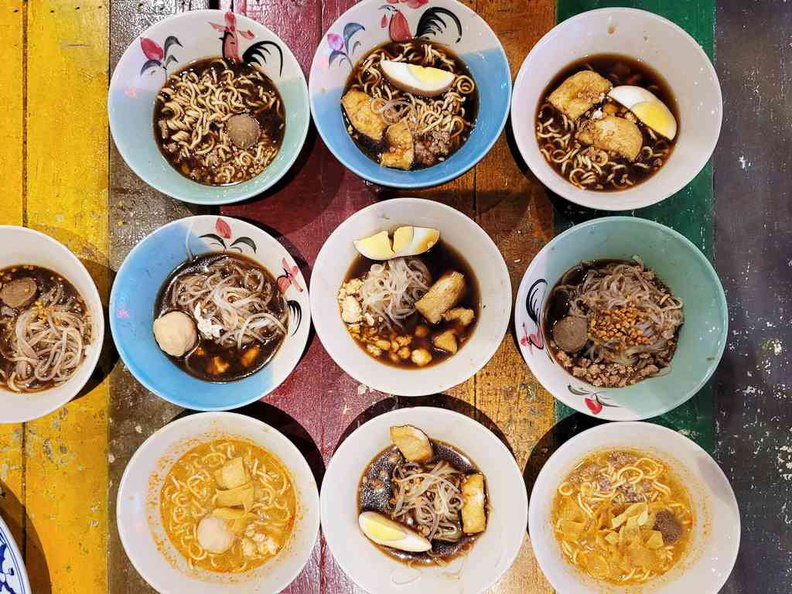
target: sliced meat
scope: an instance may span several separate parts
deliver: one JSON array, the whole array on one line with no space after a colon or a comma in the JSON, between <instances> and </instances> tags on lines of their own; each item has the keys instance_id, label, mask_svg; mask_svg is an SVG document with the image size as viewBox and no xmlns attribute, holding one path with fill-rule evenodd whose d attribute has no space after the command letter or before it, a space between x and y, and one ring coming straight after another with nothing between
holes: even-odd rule
<instances>
[{"instance_id":1,"label":"sliced meat","mask_svg":"<svg viewBox=\"0 0 792 594\"><path fill-rule=\"evenodd\" d=\"M570 353L575 353L585 346L587 339L587 322L585 318L567 316L556 322L552 329L553 339L559 348Z\"/></svg>"},{"instance_id":2,"label":"sliced meat","mask_svg":"<svg viewBox=\"0 0 792 594\"><path fill-rule=\"evenodd\" d=\"M668 545L673 544L678 541L682 534L682 525L673 513L667 510L663 510L656 514L654 529L658 531L662 534L664 544Z\"/></svg>"},{"instance_id":3,"label":"sliced meat","mask_svg":"<svg viewBox=\"0 0 792 594\"><path fill-rule=\"evenodd\" d=\"M557 89L552 92L548 98L548 102L574 122L587 111L604 100L607 92L612 88L612 84L605 78L593 71L585 70L573 75L566 79Z\"/></svg>"},{"instance_id":4,"label":"sliced meat","mask_svg":"<svg viewBox=\"0 0 792 594\"><path fill-rule=\"evenodd\" d=\"M388 127L385 135L389 148L389 150L382 153L381 160L381 165L388 167L403 169L407 170L411 168L414 156L413 139L407 123L403 120Z\"/></svg>"},{"instance_id":5,"label":"sliced meat","mask_svg":"<svg viewBox=\"0 0 792 594\"><path fill-rule=\"evenodd\" d=\"M417 163L424 166L432 166L449 155L452 147L451 135L448 131L435 130L431 130L415 139L415 158Z\"/></svg>"},{"instance_id":6,"label":"sliced meat","mask_svg":"<svg viewBox=\"0 0 792 594\"><path fill-rule=\"evenodd\" d=\"M637 125L624 118L607 115L601 118L585 121L580 125L577 137L582 143L619 155L630 161L634 161L640 152L643 145L643 136Z\"/></svg>"},{"instance_id":7,"label":"sliced meat","mask_svg":"<svg viewBox=\"0 0 792 594\"><path fill-rule=\"evenodd\" d=\"M356 90L350 90L342 99L342 104L349 119L353 127L359 132L371 138L376 141L382 140L384 131L387 125L383 118L373 112L371 108L372 97L362 91Z\"/></svg>"},{"instance_id":8,"label":"sliced meat","mask_svg":"<svg viewBox=\"0 0 792 594\"><path fill-rule=\"evenodd\" d=\"M11 281L0 289L0 300L8 306L15 309L26 306L33 301L37 293L37 284L35 280L29 277L25 277Z\"/></svg>"}]
</instances>

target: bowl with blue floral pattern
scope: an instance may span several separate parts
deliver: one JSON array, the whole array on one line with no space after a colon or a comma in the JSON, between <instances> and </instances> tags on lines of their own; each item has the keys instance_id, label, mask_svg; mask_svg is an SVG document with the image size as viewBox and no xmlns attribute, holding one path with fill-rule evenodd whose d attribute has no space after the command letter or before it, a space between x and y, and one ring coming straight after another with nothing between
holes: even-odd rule
<instances>
[{"instance_id":1,"label":"bowl with blue floral pattern","mask_svg":"<svg viewBox=\"0 0 792 594\"><path fill-rule=\"evenodd\" d=\"M456 178L477 164L489 151L504 128L510 104L511 76L507 57L498 38L482 17L457 0L363 0L348 10L329 27L316 50L310 73L309 95L314 122L325 143L343 165L364 179L387 187L416 188L435 186ZM362 69L381 49L389 53L381 59L388 60L390 69L380 66L368 68L360 82L355 82ZM417 82L413 75L424 81L442 81L448 72L457 75L450 87L434 82ZM473 92L460 86L462 78L472 79ZM382 71L386 73L384 84L370 82L379 79ZM426 46L437 50L432 59L420 57L433 51ZM429 70L414 69L428 64Z\"/></svg>"},{"instance_id":2,"label":"bowl with blue floral pattern","mask_svg":"<svg viewBox=\"0 0 792 594\"><path fill-rule=\"evenodd\" d=\"M6 523L0 517L0 592L5 592L9 594L31 594L32 592L22 556Z\"/></svg>"},{"instance_id":3,"label":"bowl with blue floral pattern","mask_svg":"<svg viewBox=\"0 0 792 594\"><path fill-rule=\"evenodd\" d=\"M560 234L543 247L531 262L520 285L515 306L515 329L522 355L536 379L558 400L579 412L607 420L634 421L665 414L686 402L704 386L717 368L724 351L728 334L728 310L725 295L717 274L707 258L692 242L679 233L659 223L634 217L614 216L581 223ZM677 345L665 368L634 383L620 386L619 382L603 381L602 375L590 380L586 368L565 366L551 341L558 338L552 321L560 315L558 299L551 299L558 284L577 283L569 273L587 263L620 261L639 264L653 275L647 277L663 286L681 306L684 318L671 340ZM647 307L646 301L641 302L641 291L635 291L622 301L614 300L604 315L618 316L618 310ZM604 365L600 355L589 349L588 344L581 351L592 365ZM592 328L602 320L590 312L586 328ZM617 285L628 287L623 278L614 280L614 292ZM640 360L625 364L640 368ZM595 330L587 329L586 336L589 340ZM578 357L579 366L587 363Z\"/></svg>"},{"instance_id":4,"label":"bowl with blue floral pattern","mask_svg":"<svg viewBox=\"0 0 792 594\"><path fill-rule=\"evenodd\" d=\"M198 10L177 14L154 24L132 42L122 56L112 76L108 98L109 124L116 146L129 167L150 186L177 199L195 204L214 205L234 203L265 192L287 173L301 152L310 121L307 85L301 67L285 42L265 26L240 14L218 10ZM199 120L174 121L170 129L160 130L154 113L161 113L157 98L164 86L174 84L175 76L208 60L220 58L239 71L265 74L264 82L256 81L243 90L255 92L275 86L273 97L279 97L277 138L272 136L259 109L238 106L231 90L218 87L216 94L208 96L200 86L195 94L197 104L184 108L189 118L191 109L198 109ZM255 144L241 132L241 139L232 143L223 134L230 131L229 118L233 115L249 116L240 128L262 122ZM198 171L211 172L238 159L241 167L252 167L234 177L199 177ZM278 152L264 157L254 151L270 148ZM210 104L218 102L226 107L201 107L202 97ZM213 147L222 145L228 150L214 154ZM179 132L192 134L184 140L176 136ZM222 82L228 68L218 71ZM248 158L263 159L250 166ZM196 133L205 123L203 136Z\"/></svg>"},{"instance_id":5,"label":"bowl with blue floral pattern","mask_svg":"<svg viewBox=\"0 0 792 594\"><path fill-rule=\"evenodd\" d=\"M307 284L295 260L279 242L262 230L246 222L231 218L205 215L177 220L158 229L141 241L129 254L119 269L114 282L109 305L112 336L121 358L131 373L145 388L170 402L189 409L207 411L233 409L262 399L284 382L298 364L307 343L310 324L310 314ZM155 337L154 322L162 313L161 292L172 280L177 269L193 273L203 268L192 267L192 262L205 263L221 256L239 259L265 269L271 277L271 283L280 296L285 321L282 339L271 357L260 367L251 367L252 373L229 379L220 376L217 381L189 372L180 361L162 351L162 337ZM218 338L211 328L204 328L201 311L196 314L188 307L184 315L193 316L202 345L207 344L205 339ZM228 301L245 297L240 294L230 295L226 286L224 308ZM209 289L219 293L221 287L214 283Z\"/></svg>"}]
</instances>

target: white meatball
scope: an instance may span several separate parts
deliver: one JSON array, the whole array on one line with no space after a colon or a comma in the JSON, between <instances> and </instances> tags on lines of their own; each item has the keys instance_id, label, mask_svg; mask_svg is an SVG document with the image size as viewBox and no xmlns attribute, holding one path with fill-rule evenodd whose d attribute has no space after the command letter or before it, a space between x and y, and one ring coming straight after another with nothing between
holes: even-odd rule
<instances>
[{"instance_id":1,"label":"white meatball","mask_svg":"<svg viewBox=\"0 0 792 594\"><path fill-rule=\"evenodd\" d=\"M211 514L204 517L197 526L197 536L200 546L210 553L221 554L231 548L235 540L235 534L228 526L227 522Z\"/></svg>"},{"instance_id":2,"label":"white meatball","mask_svg":"<svg viewBox=\"0 0 792 594\"><path fill-rule=\"evenodd\" d=\"M181 311L173 311L162 316L154 321L153 329L155 338L160 348L168 354L175 357L181 357L194 347L197 341L197 332L195 324L191 317Z\"/></svg>"}]
</instances>

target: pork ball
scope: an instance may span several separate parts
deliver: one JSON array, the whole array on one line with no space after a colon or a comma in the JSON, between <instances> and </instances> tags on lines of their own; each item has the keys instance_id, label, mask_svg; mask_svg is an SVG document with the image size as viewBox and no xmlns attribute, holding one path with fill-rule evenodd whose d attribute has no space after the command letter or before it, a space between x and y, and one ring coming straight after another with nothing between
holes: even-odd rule
<instances>
[{"instance_id":1,"label":"pork ball","mask_svg":"<svg viewBox=\"0 0 792 594\"><path fill-rule=\"evenodd\" d=\"M174 357L182 357L196 345L198 338L195 323L191 317L181 311L174 311L165 314L156 319L153 326L154 336L160 348L168 354Z\"/></svg>"}]
</instances>

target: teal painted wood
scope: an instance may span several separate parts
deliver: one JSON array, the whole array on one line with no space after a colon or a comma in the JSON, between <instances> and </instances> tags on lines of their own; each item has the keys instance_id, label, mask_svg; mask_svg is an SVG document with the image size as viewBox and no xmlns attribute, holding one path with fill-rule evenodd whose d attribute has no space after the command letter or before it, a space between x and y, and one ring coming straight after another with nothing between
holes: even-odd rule
<instances>
[{"instance_id":1,"label":"teal painted wood","mask_svg":"<svg viewBox=\"0 0 792 594\"><path fill-rule=\"evenodd\" d=\"M711 161L694 180L682 190L660 204L628 213L633 215L657 221L675 229L684 235L696 245L712 260L713 246L713 212L714 206L713 167ZM716 4L715 0L642 0L630 2L620 2L597 0L557 0L557 18L559 22L581 12L598 8L622 6L644 9L659 14L680 25L700 43L710 58L714 60L714 39ZM697 395L682 406L654 421L675 429L688 436L710 452L714 449L713 388L711 380ZM559 232L578 222L609 214L583 208L558 199L554 213L555 229ZM575 411L557 402L556 407L557 421L569 416Z\"/></svg>"}]
</instances>

